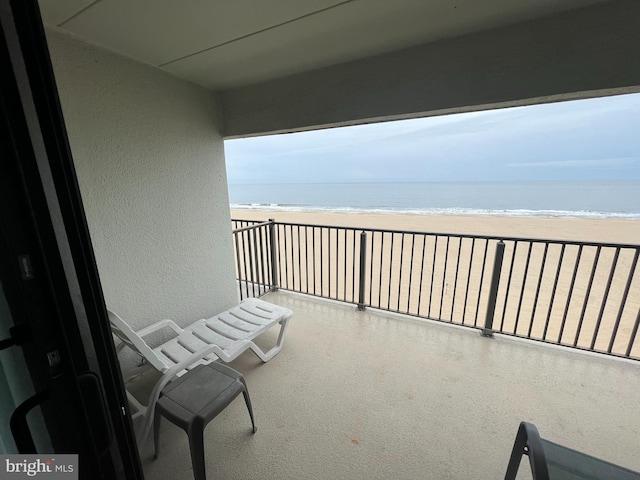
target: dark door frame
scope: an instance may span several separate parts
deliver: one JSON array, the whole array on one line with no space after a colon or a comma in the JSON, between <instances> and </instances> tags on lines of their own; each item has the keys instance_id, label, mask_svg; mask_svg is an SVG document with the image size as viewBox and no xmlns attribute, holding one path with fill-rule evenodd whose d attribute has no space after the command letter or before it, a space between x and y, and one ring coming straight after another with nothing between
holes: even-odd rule
<instances>
[{"instance_id":1,"label":"dark door frame","mask_svg":"<svg viewBox=\"0 0 640 480\"><path fill-rule=\"evenodd\" d=\"M10 129L22 190L27 198L28 212L23 213L21 220L29 224L35 235L33 260L42 274L41 281L46 283L52 308L46 314L47 320L58 326L63 335L61 350L67 350L71 366L67 374L78 376L87 373L95 374L102 386L108 418L116 440L114 444L122 463L122 471L131 479L143 478L139 457L129 413L127 400L108 321L104 299L69 145L37 0L2 0L0 12L3 48L12 67L1 72L3 113L9 121L3 126ZM80 388L77 392L89 416L94 399ZM17 259L12 276L21 275ZM10 285L9 289L18 294L17 289Z\"/></svg>"}]
</instances>

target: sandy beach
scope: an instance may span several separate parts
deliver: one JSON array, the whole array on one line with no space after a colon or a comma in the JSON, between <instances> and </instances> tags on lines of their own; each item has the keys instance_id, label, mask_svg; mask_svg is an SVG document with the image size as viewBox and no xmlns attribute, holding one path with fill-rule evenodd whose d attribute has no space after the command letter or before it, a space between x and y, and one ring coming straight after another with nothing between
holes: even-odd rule
<instances>
[{"instance_id":1,"label":"sandy beach","mask_svg":"<svg viewBox=\"0 0 640 480\"><path fill-rule=\"evenodd\" d=\"M505 242L506 246L493 327L520 335L590 348L595 330L599 332L593 347L622 355L626 353L640 307L640 267L635 269L636 249L599 248L587 246L518 242ZM368 237L367 254L372 259L366 280L367 301L382 308L470 325L482 325L486 316L490 277L497 240L473 240L439 236L373 234ZM291 212L256 210L231 210L232 219L268 220L300 224L451 234L625 244L640 244L640 220L584 218L429 215L321 212ZM321 290L323 296L354 301L357 296L358 284L353 258L358 255L356 232L339 230L291 229L283 232L279 245L283 252L286 235L290 254L280 267L285 288L302 291ZM640 341L636 341L630 355L640 357ZM320 236L324 241L324 257L320 257ZM628 297L621 310L625 291ZM615 273L608 288L612 269Z\"/></svg>"},{"instance_id":2,"label":"sandy beach","mask_svg":"<svg viewBox=\"0 0 640 480\"><path fill-rule=\"evenodd\" d=\"M301 223L323 225L419 231L426 232L505 236L581 241L640 244L640 219L613 219L564 217L474 216L394 214L376 213L297 212L258 210L231 210L231 218L236 219L267 220L271 218L281 222Z\"/></svg>"}]
</instances>

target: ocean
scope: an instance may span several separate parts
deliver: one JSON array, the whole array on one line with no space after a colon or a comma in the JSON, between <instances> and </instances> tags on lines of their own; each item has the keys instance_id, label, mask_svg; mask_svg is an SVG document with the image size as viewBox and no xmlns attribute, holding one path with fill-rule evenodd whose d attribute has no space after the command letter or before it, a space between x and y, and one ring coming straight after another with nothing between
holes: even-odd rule
<instances>
[{"instance_id":1,"label":"ocean","mask_svg":"<svg viewBox=\"0 0 640 480\"><path fill-rule=\"evenodd\" d=\"M544 182L443 182L421 183L361 183L261 185L229 185L230 204L233 209L261 209L289 211L316 211L410 213L422 214L540 216L564 217L617 218L640 219L640 180L622 181Z\"/></svg>"}]
</instances>

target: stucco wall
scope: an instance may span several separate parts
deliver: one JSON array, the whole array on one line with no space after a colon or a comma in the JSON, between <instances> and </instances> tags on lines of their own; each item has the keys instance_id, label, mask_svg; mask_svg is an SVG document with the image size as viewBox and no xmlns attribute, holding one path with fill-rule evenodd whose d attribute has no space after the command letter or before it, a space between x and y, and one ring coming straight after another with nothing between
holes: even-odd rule
<instances>
[{"instance_id":1,"label":"stucco wall","mask_svg":"<svg viewBox=\"0 0 640 480\"><path fill-rule=\"evenodd\" d=\"M224 155L216 97L212 93L152 68L50 29L47 36L71 147L107 305L126 319L135 328L169 316L181 324L215 314L237 302Z\"/></svg>"}]
</instances>

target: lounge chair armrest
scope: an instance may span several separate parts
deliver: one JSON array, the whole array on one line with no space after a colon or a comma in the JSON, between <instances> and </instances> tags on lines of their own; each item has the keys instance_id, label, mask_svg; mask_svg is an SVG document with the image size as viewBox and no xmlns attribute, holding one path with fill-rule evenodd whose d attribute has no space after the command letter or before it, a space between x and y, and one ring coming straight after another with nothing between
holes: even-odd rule
<instances>
[{"instance_id":1,"label":"lounge chair armrest","mask_svg":"<svg viewBox=\"0 0 640 480\"><path fill-rule=\"evenodd\" d=\"M164 319L148 326L136 332L141 338L149 334L160 330L167 327L171 328L175 333L179 334L183 332L183 329L178 326L173 320L168 319Z\"/></svg>"}]
</instances>

